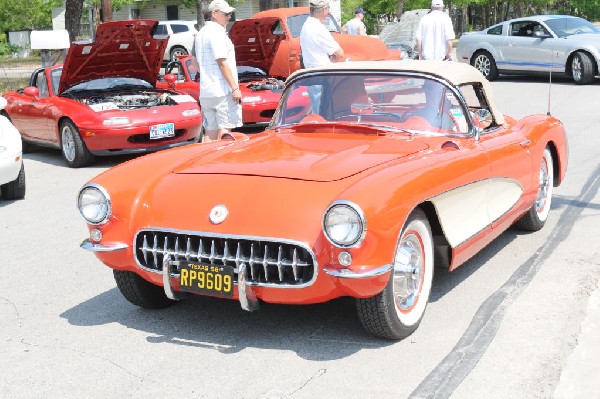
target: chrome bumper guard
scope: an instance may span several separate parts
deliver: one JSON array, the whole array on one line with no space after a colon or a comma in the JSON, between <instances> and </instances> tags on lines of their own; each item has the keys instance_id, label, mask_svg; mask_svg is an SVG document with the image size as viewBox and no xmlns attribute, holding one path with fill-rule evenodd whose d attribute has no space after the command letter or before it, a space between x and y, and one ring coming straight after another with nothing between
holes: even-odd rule
<instances>
[{"instance_id":1,"label":"chrome bumper guard","mask_svg":"<svg viewBox=\"0 0 600 399\"><path fill-rule=\"evenodd\" d=\"M392 270L393 266L392 264L388 264L377 268L371 269L361 273L354 272L348 269L334 270L324 269L325 273L335 277L341 278L356 279L368 278L378 276L386 273L391 270Z\"/></svg>"},{"instance_id":2,"label":"chrome bumper guard","mask_svg":"<svg viewBox=\"0 0 600 399\"><path fill-rule=\"evenodd\" d=\"M112 252L121 250L126 249L129 247L127 244L118 242L112 243L103 243L103 244L91 242L89 239L85 239L80 245L81 248L94 252Z\"/></svg>"},{"instance_id":3,"label":"chrome bumper guard","mask_svg":"<svg viewBox=\"0 0 600 399\"><path fill-rule=\"evenodd\" d=\"M247 269L245 263L242 263L239 268L238 277L238 283L239 299L242 309L249 311L259 310L259 303L253 290L252 286L247 283ZM165 293L167 297L173 300L180 300L187 297L188 293L176 292L172 289L170 278L173 271L179 272L179 261L171 261L169 256L164 256L162 267L163 283Z\"/></svg>"}]
</instances>

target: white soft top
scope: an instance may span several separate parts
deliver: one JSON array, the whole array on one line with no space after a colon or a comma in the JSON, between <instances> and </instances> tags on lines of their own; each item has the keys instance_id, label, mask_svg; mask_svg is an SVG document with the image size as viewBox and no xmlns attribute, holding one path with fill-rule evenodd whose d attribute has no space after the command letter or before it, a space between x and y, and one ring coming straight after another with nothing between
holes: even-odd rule
<instances>
[{"instance_id":1,"label":"white soft top","mask_svg":"<svg viewBox=\"0 0 600 399\"><path fill-rule=\"evenodd\" d=\"M443 79L456 86L460 86L465 84L478 83L482 85L488 105L496 123L500 125L504 123L504 119L502 114L496 107L493 95L493 90L491 85L485 77L475 68L468 64L448 61L401 60L395 60L385 61L359 61L332 63L322 67L299 70L290 75L289 80L308 72L323 71L371 71L375 72L379 71L418 72L434 76Z\"/></svg>"}]
</instances>

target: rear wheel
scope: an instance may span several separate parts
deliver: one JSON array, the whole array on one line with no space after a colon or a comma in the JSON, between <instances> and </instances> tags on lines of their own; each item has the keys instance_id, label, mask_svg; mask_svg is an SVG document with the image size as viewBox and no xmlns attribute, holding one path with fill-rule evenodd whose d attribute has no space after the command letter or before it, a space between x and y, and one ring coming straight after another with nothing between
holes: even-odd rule
<instances>
[{"instance_id":1,"label":"rear wheel","mask_svg":"<svg viewBox=\"0 0 600 399\"><path fill-rule=\"evenodd\" d=\"M430 225L424 213L420 210L415 210L408 219L399 239L394 259L394 266L388 282L382 292L371 298L356 300L358 316L365 330L374 335L387 339L401 340L413 333L419 325L424 314L430 293L433 279L433 243Z\"/></svg>"},{"instance_id":2,"label":"rear wheel","mask_svg":"<svg viewBox=\"0 0 600 399\"><path fill-rule=\"evenodd\" d=\"M66 120L60 124L60 130L61 150L65 161L69 167L77 168L89 165L94 160L94 156L90 153L82 139L76 126L70 120Z\"/></svg>"},{"instance_id":3,"label":"rear wheel","mask_svg":"<svg viewBox=\"0 0 600 399\"><path fill-rule=\"evenodd\" d=\"M182 47L175 47L171 49L170 54L170 60L171 62L176 61L178 60L178 56L187 55L188 53L186 49Z\"/></svg>"},{"instance_id":4,"label":"rear wheel","mask_svg":"<svg viewBox=\"0 0 600 399\"><path fill-rule=\"evenodd\" d=\"M573 80L577 84L583 85L591 83L594 81L595 73L594 64L589 54L582 52L577 52L574 56L571 61L571 68Z\"/></svg>"},{"instance_id":5,"label":"rear wheel","mask_svg":"<svg viewBox=\"0 0 600 399\"><path fill-rule=\"evenodd\" d=\"M515 223L515 227L527 231L538 231L543 227L548 217L551 206L553 190L553 176L554 172L552 155L550 149L546 148L543 154L539 171L538 188L537 196L535 202L525 215L524 215Z\"/></svg>"},{"instance_id":6,"label":"rear wheel","mask_svg":"<svg viewBox=\"0 0 600 399\"><path fill-rule=\"evenodd\" d=\"M148 309L160 309L165 308L177 302L168 298L165 293L163 288L153 284L145 280L137 274L129 271L125 271L113 270L114 278L121 293L128 301L137 306Z\"/></svg>"},{"instance_id":7,"label":"rear wheel","mask_svg":"<svg viewBox=\"0 0 600 399\"><path fill-rule=\"evenodd\" d=\"M0 186L0 192L3 198L8 200L12 200L21 199L25 197L26 190L24 165L22 162L20 171L16 180L7 183Z\"/></svg>"},{"instance_id":8,"label":"rear wheel","mask_svg":"<svg viewBox=\"0 0 600 399\"><path fill-rule=\"evenodd\" d=\"M489 52L485 51L476 52L471 61L471 65L477 69L490 81L495 80L499 75L496 64L493 58Z\"/></svg>"}]
</instances>

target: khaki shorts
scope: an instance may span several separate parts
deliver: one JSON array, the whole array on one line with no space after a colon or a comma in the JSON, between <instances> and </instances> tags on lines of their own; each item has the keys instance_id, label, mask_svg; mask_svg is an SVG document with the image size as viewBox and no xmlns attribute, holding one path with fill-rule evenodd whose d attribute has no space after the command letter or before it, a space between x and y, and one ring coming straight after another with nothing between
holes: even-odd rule
<instances>
[{"instance_id":1,"label":"khaki shorts","mask_svg":"<svg viewBox=\"0 0 600 399\"><path fill-rule=\"evenodd\" d=\"M223 97L205 98L200 98L200 104L204 120L203 124L206 129L207 130L230 129L242 126L242 108L241 104L235 104L231 95L228 95Z\"/></svg>"}]
</instances>

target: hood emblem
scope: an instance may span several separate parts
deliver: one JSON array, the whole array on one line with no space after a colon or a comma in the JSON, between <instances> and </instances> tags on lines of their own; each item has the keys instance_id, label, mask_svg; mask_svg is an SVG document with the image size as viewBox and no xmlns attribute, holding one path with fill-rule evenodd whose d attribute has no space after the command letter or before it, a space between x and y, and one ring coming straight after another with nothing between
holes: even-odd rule
<instances>
[{"instance_id":1,"label":"hood emblem","mask_svg":"<svg viewBox=\"0 0 600 399\"><path fill-rule=\"evenodd\" d=\"M209 216L210 221L214 224L218 224L222 223L227 217L228 215L228 209L223 205L217 205L211 209Z\"/></svg>"}]
</instances>

